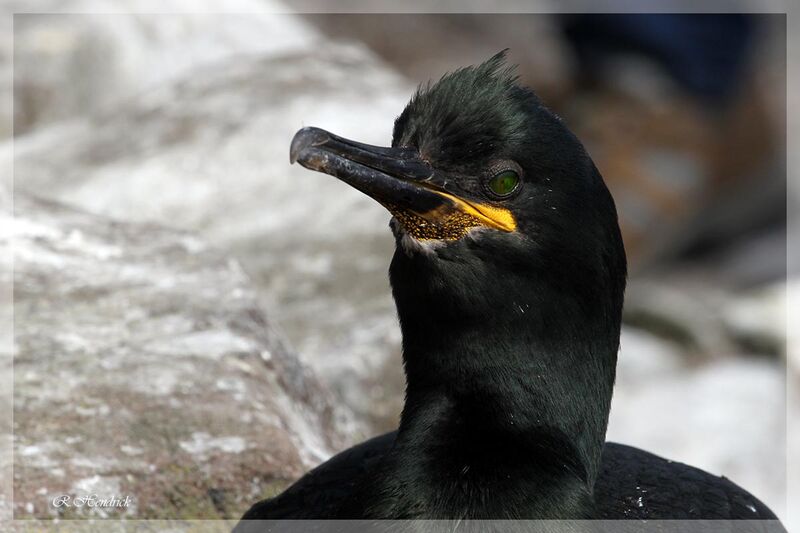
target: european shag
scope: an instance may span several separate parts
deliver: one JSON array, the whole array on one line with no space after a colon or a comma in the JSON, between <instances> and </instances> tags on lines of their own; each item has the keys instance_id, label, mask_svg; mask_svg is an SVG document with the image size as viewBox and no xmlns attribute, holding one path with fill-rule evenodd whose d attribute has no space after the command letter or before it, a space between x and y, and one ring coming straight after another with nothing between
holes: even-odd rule
<instances>
[{"instance_id":1,"label":"european shag","mask_svg":"<svg viewBox=\"0 0 800 533\"><path fill-rule=\"evenodd\" d=\"M254 505L242 519L776 519L762 502L727 479L630 447L605 441L618 350L627 261L612 197L582 144L531 90L520 86L502 51L483 64L457 70L419 89L395 122L391 147L378 147L347 140L321 129L304 127L291 143L291 161L338 178L380 202L390 213L396 249L388 272L402 332L402 351L408 389L399 429L346 450L304 476L282 494Z\"/></svg>"}]
</instances>

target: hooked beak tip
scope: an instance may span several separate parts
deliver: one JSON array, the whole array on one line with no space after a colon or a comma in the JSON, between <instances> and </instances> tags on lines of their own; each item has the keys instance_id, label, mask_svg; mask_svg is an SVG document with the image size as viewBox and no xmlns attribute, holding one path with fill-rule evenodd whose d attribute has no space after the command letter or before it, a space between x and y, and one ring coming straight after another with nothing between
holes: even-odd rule
<instances>
[{"instance_id":1,"label":"hooked beak tip","mask_svg":"<svg viewBox=\"0 0 800 533\"><path fill-rule=\"evenodd\" d=\"M330 140L330 135L325 131L321 129L312 127L304 127L297 132L293 138L290 147L290 164L294 164L304 150L310 147L319 146L326 143Z\"/></svg>"}]
</instances>

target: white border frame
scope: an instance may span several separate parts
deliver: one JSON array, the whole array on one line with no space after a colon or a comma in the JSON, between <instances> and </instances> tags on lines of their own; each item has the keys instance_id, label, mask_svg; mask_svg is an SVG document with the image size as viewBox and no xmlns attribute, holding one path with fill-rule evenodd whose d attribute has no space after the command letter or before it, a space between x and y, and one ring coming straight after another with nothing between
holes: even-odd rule
<instances>
[{"instance_id":1,"label":"white border frame","mask_svg":"<svg viewBox=\"0 0 800 533\"><path fill-rule=\"evenodd\" d=\"M800 146L800 38L797 26L800 19L800 4L787 0L762 0L740 1L708 0L703 1L675 0L668 4L630 0L573 0L569 2L510 0L498 3L487 0L443 0L436 2L381 0L338 0L333 2L322 0L284 0L285 10L258 9L258 13L522 13L686 12L690 13L737 12L786 14L787 34L786 106L787 186L787 273L800 273L798 241L800 197L800 151L788 148ZM9 525L16 530L105 531L171 530L176 531L227 531L237 522L220 520L162 521L153 520L103 521L84 520L64 522L28 520L13 520L13 434L2 434L0 441L0 466L0 530ZM787 503L794 501L796 505L787 505L787 518L784 523L788 531L800 531L800 457L793 457L789 451L800 449L800 368L794 368L791 361L800 366L800 330L788 326L800 324L800 283L787 284L787 406L786 434L787 438ZM13 14L122 14L127 13L172 14L210 13L245 14L238 11L211 9L201 3L191 10L161 11L157 0L141 0L132 11L128 6L124 9L108 0L84 3L81 9L53 9L51 5L42 8L33 0L18 10L10 9L1 15L0 29L13 32ZM0 281L0 361L5 371L0 371L0 405L13 406L13 258L5 257L0 259L4 282ZM648 523L664 531L726 531L747 530L749 522L662 521ZM0 81L10 98L2 103L12 124L6 125L13 133L13 57L11 75ZM610 531L643 531L641 523L609 523ZM13 409L0 411L0 427L13 429ZM0 179L7 180L5 190L13 190L13 162L10 168L0 168ZM8 208L13 211L13 194ZM352 523L353 531L360 528L357 523Z\"/></svg>"}]
</instances>

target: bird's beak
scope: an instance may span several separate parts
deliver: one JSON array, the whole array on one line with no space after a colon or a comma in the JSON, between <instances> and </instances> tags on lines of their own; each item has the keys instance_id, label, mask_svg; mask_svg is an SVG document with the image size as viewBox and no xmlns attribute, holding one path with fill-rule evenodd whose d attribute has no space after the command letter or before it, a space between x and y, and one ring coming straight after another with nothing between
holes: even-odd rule
<instances>
[{"instance_id":1,"label":"bird's beak","mask_svg":"<svg viewBox=\"0 0 800 533\"><path fill-rule=\"evenodd\" d=\"M344 139L319 128L307 127L296 132L291 144L290 163L298 162L307 168L333 175L376 200L387 208L411 235L419 239L456 239L462 237L469 229L482 226L510 232L516 230L516 220L507 209L462 198L444 190L434 168L421 159L416 149L403 147L391 148L373 146Z\"/></svg>"}]
</instances>

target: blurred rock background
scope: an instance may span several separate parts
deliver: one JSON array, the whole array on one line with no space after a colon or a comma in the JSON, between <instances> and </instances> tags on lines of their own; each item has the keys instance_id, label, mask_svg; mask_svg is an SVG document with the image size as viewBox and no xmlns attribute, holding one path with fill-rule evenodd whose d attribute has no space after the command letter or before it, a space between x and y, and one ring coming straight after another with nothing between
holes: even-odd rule
<instances>
[{"instance_id":1,"label":"blurred rock background","mask_svg":"<svg viewBox=\"0 0 800 533\"><path fill-rule=\"evenodd\" d=\"M268 15L284 7L267 0L238 0L223 9L248 15L16 15L13 40L2 41L0 69L14 69L13 151L10 131L1 132L0 159L14 163L15 220L0 242L13 250L16 263L15 422L15 517L63 517L49 502L53 493L96 487L130 493L141 500L129 517L238 517L253 500L280 489L304 468L343 447L395 426L403 395L398 330L386 275L393 244L383 209L335 180L288 164L288 144L295 130L309 124L373 144L389 143L392 124L417 84L510 47L520 74L583 140L617 198L632 268L609 439L632 444L731 478L756 494L781 515L785 514L786 401L785 22L766 16L689 26L711 59L730 68L709 80L702 63L685 72L663 44L640 44L621 20L537 15ZM158 443L146 431L132 434L126 420L176 430ZM118 419L118 400L124 392L134 404ZM146 475L171 462L181 475ZM168 0L162 11L190 9L178 0ZM80 460L102 446L106 461ZM124 276L135 265L141 277L130 286ZM76 436L73 417L91 421ZM70 12L91 5L73 1Z\"/></svg>"}]
</instances>

